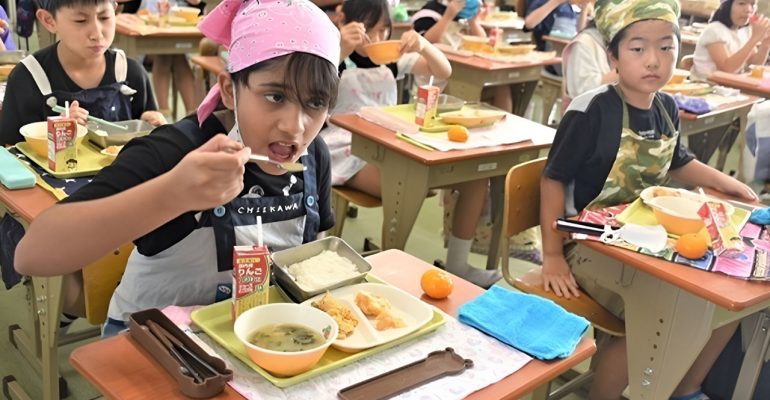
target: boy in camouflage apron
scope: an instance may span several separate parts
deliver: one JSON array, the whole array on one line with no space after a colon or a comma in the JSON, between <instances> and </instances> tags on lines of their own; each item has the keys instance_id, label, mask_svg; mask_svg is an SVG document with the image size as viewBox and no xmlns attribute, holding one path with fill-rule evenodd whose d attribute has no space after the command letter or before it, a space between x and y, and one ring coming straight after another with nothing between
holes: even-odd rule
<instances>
[{"instance_id":1,"label":"boy in camouflage apron","mask_svg":"<svg viewBox=\"0 0 770 400\"><path fill-rule=\"evenodd\" d=\"M596 24L609 46L612 66L617 69L620 78L617 85L605 86L577 97L573 101L558 129L541 184L541 225L549 228L556 218L576 215L583 209L598 209L633 201L645 187L665 184L670 177L687 185L708 187L752 201L757 197L747 186L697 161L679 142L677 129L678 117L676 105L670 97L657 91L671 78L677 57L679 2L674 0L655 1L649 0L598 0L596 7ZM623 319L623 301L617 294L581 277L583 272L597 263L620 262L613 259L582 251L583 247L568 242L565 247L564 239L551 229L543 229L543 275L545 288L565 297L578 296L577 285L617 316ZM600 348L589 398L619 399L628 382L625 338L612 337ZM707 399L699 389L703 379L737 325L732 324L715 330L700 355L673 393L676 399Z\"/></svg>"}]
</instances>

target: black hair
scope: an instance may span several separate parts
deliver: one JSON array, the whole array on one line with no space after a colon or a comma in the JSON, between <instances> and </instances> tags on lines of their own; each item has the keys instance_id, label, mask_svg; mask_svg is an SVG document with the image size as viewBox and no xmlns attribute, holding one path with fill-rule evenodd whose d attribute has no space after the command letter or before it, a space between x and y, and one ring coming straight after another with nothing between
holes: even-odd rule
<instances>
[{"instance_id":1,"label":"black hair","mask_svg":"<svg viewBox=\"0 0 770 400\"><path fill-rule=\"evenodd\" d=\"M628 25L619 31L612 39L608 46L608 48L612 56L616 59L618 59L619 49L619 44L626 34L629 28L636 23L643 21L652 20L650 19L646 19L644 20L636 21ZM681 33L678 24L672 24L674 34L677 40L677 44L681 43Z\"/></svg>"},{"instance_id":2,"label":"black hair","mask_svg":"<svg viewBox=\"0 0 770 400\"><path fill-rule=\"evenodd\" d=\"M728 28L733 28L734 26L731 16L731 12L734 1L732 0L727 0L722 2L719 6L714 12L708 22L720 22Z\"/></svg>"},{"instance_id":3,"label":"black hair","mask_svg":"<svg viewBox=\"0 0 770 400\"><path fill-rule=\"evenodd\" d=\"M367 29L374 27L379 22L384 20L389 31L392 31L392 24L390 16L389 6L387 0L345 0L342 4L342 11L344 15L344 23L353 22L360 22L364 24Z\"/></svg>"},{"instance_id":4,"label":"black hair","mask_svg":"<svg viewBox=\"0 0 770 400\"><path fill-rule=\"evenodd\" d=\"M339 78L337 66L325 59L309 53L299 52L289 54L257 63L237 72L230 74L234 84L248 87L248 80L251 73L276 68L282 68L285 72L284 84L287 89L287 99L302 104L303 108L310 103L318 103L326 105L330 108L334 107L337 98Z\"/></svg>"},{"instance_id":5,"label":"black hair","mask_svg":"<svg viewBox=\"0 0 770 400\"><path fill-rule=\"evenodd\" d=\"M55 15L58 10L65 7L86 6L95 6L104 3L116 4L116 0L37 0L38 7L47 11L53 15Z\"/></svg>"}]
</instances>

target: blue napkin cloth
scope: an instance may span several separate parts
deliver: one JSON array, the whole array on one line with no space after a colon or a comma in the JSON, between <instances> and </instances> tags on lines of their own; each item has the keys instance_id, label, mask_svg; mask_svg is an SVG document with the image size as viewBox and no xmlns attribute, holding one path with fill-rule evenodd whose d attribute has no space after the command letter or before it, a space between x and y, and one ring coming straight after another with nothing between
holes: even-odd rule
<instances>
[{"instance_id":1,"label":"blue napkin cloth","mask_svg":"<svg viewBox=\"0 0 770 400\"><path fill-rule=\"evenodd\" d=\"M584 318L568 312L552 301L533 295L519 293L494 285L484 294L462 306L459 311L459 320L479 330L538 359L547 360L566 357L572 354L581 338L589 326L589 322Z\"/></svg>"},{"instance_id":2,"label":"blue napkin cloth","mask_svg":"<svg viewBox=\"0 0 770 400\"><path fill-rule=\"evenodd\" d=\"M698 115L707 113L713 111L707 101L702 98L696 97L685 96L680 94L674 96L675 100L679 109Z\"/></svg>"},{"instance_id":3,"label":"blue napkin cloth","mask_svg":"<svg viewBox=\"0 0 770 400\"><path fill-rule=\"evenodd\" d=\"M770 225L770 208L763 208L759 209L755 209L751 212L750 221L751 222L758 225Z\"/></svg>"}]
</instances>

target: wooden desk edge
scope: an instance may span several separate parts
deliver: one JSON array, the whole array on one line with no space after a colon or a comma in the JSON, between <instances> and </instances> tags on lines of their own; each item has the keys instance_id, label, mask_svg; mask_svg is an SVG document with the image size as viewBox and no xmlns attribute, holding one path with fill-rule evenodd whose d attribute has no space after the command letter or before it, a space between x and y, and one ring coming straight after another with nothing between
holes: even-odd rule
<instances>
[{"instance_id":1,"label":"wooden desk edge","mask_svg":"<svg viewBox=\"0 0 770 400\"><path fill-rule=\"evenodd\" d=\"M732 111L743 107L755 104L764 100L760 97L746 94L747 99L734 101L729 103L725 103L710 112L703 114L694 114L682 111L680 111L680 119L687 120L693 121L710 117L719 114L719 113Z\"/></svg>"}]
</instances>

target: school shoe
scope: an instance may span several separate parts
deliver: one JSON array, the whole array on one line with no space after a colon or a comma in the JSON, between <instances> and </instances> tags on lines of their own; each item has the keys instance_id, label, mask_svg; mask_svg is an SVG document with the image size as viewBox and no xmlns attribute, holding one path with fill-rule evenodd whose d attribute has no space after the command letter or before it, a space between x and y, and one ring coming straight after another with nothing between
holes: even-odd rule
<instances>
[{"instance_id":1,"label":"school shoe","mask_svg":"<svg viewBox=\"0 0 770 400\"><path fill-rule=\"evenodd\" d=\"M485 289L487 289L502 279L502 275L500 271L496 269L495 270L491 270L476 268L469 265L464 273L457 275Z\"/></svg>"}]
</instances>

